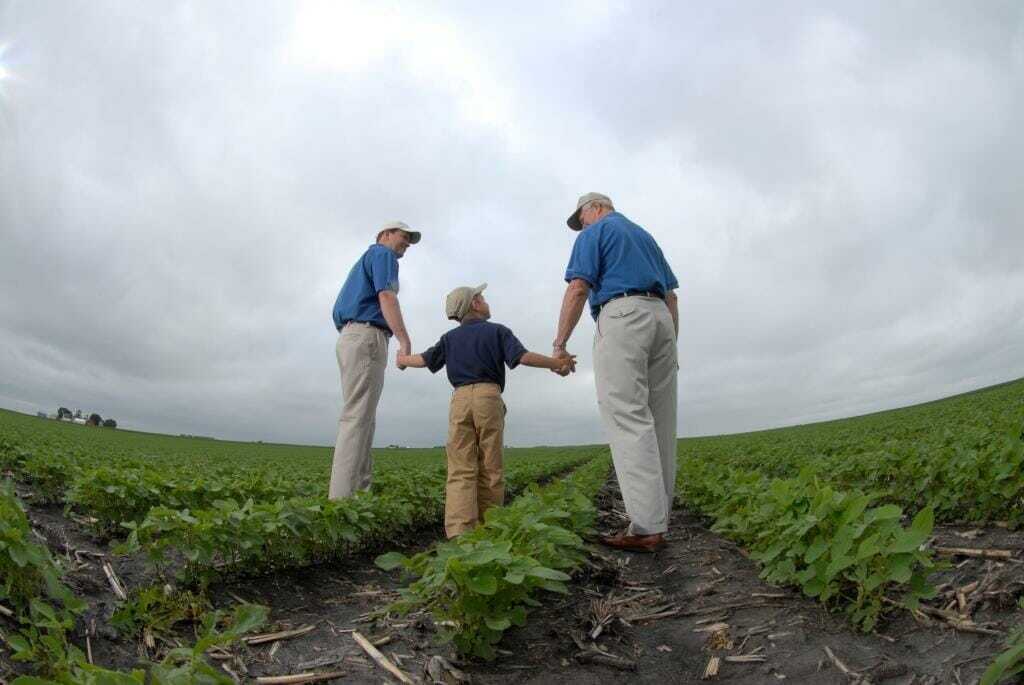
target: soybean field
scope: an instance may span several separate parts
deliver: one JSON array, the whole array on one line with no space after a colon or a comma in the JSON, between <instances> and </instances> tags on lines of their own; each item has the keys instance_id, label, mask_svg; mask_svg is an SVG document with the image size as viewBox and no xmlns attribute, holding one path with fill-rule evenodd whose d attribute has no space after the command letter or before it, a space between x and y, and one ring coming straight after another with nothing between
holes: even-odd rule
<instances>
[{"instance_id":1,"label":"soybean field","mask_svg":"<svg viewBox=\"0 0 1024 685\"><path fill-rule=\"evenodd\" d=\"M735 435L682 439L678 444L677 506L666 551L638 559L594 547L595 531L620 528L626 521L606 445L506 449L507 502L471 533L446 542L441 531L446 463L442 448L375 450L372 489L340 502L326 500L332 450L326 447L247 443L80 426L0 410L0 572L1 678L29 683L317 682L335 679L377 682L385 667L352 634L379 645L385 663L415 681L449 682L468 671L502 683L502 664L575 681L625 670L651 682L695 682L719 668L737 682L761 682L752 670L812 682L823 666L842 673L835 650L857 648L936 682L968 676L994 683L1024 665L1024 640L1017 631L1024 588L1024 417L1024 379L930 403L848 419ZM828 643L828 632L805 631L803 651L778 648L787 623L831 621L844 640ZM908 656L900 632L910 628L933 649L947 649L949 660L936 664ZM946 631L960 638L946 645Z\"/></svg>"}]
</instances>

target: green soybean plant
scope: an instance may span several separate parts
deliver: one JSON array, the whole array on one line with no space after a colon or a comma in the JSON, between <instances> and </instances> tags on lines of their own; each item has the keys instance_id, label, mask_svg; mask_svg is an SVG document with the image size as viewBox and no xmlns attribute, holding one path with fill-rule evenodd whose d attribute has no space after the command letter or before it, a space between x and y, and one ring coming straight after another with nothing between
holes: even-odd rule
<instances>
[{"instance_id":1,"label":"green soybean plant","mask_svg":"<svg viewBox=\"0 0 1024 685\"><path fill-rule=\"evenodd\" d=\"M402 614L419 607L430 610L440 628L439 637L442 642L452 642L460 653L488 659L494 659L496 646L508 628L525 625L528 607L540 606L536 596L539 591L567 593L566 583L585 558L583 535L592 525L597 512L591 500L607 474L608 459L596 459L570 476L544 488L534 486L508 506L489 509L483 523L475 529L410 558L394 551L377 558L377 565L387 570L401 567L419 579L401 591L401 599L390 608Z\"/></svg>"}]
</instances>

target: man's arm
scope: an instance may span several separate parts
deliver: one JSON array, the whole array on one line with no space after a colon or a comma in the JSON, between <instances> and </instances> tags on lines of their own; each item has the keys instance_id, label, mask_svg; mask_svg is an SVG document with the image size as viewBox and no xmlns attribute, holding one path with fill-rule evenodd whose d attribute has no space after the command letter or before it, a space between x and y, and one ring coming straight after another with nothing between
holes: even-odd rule
<instances>
[{"instance_id":1,"label":"man's arm","mask_svg":"<svg viewBox=\"0 0 1024 685\"><path fill-rule=\"evenodd\" d=\"M397 294L391 290L381 290L378 295L382 313L389 327L399 342L398 354L408 356L411 352L411 341L405 326ZM398 368L405 368L400 363Z\"/></svg>"},{"instance_id":2,"label":"man's arm","mask_svg":"<svg viewBox=\"0 0 1024 685\"><path fill-rule=\"evenodd\" d=\"M541 354L527 351L519 358L519 364L536 368L544 368L559 372L566 372L561 375L567 375L568 372L575 371L575 355L568 355L562 358L549 357Z\"/></svg>"},{"instance_id":3,"label":"man's arm","mask_svg":"<svg viewBox=\"0 0 1024 685\"><path fill-rule=\"evenodd\" d=\"M666 294L665 301L673 321L676 338L678 339L679 327L678 298L674 290L669 290Z\"/></svg>"},{"instance_id":4,"label":"man's arm","mask_svg":"<svg viewBox=\"0 0 1024 685\"><path fill-rule=\"evenodd\" d=\"M427 364L422 354L408 355L399 354L397 357L397 363L401 366L415 368L426 368Z\"/></svg>"},{"instance_id":5,"label":"man's arm","mask_svg":"<svg viewBox=\"0 0 1024 685\"><path fill-rule=\"evenodd\" d=\"M558 326L555 339L553 343L555 356L559 357L567 355L565 347L572 333L580 318L590 290L590 284L585 280L577 278L570 281L564 294L560 312Z\"/></svg>"}]
</instances>

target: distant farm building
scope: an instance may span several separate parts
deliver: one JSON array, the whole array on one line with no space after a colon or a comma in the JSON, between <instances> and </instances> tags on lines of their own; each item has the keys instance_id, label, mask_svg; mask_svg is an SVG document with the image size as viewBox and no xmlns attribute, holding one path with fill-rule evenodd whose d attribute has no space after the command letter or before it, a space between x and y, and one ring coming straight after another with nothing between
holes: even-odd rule
<instances>
[{"instance_id":1,"label":"distant farm building","mask_svg":"<svg viewBox=\"0 0 1024 685\"><path fill-rule=\"evenodd\" d=\"M42 412L38 412L37 416L44 418L48 418L60 421L68 421L75 424L80 425L100 426L110 428L116 428L117 424L115 420L111 419L104 420L98 413L85 411L81 409L77 409L73 412L69 409L65 407L59 407L57 414L48 416Z\"/></svg>"}]
</instances>

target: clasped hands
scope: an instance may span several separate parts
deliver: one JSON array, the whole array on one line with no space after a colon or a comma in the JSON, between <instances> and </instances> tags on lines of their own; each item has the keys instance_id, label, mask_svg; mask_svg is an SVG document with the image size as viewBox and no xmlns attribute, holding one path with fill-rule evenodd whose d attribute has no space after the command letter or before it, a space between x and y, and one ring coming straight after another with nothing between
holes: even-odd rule
<instances>
[{"instance_id":1,"label":"clasped hands","mask_svg":"<svg viewBox=\"0 0 1024 685\"><path fill-rule=\"evenodd\" d=\"M408 366L409 357L411 356L411 343L407 344L400 344L396 356L396 365L398 369L404 371Z\"/></svg>"},{"instance_id":2,"label":"clasped hands","mask_svg":"<svg viewBox=\"0 0 1024 685\"><path fill-rule=\"evenodd\" d=\"M564 348L555 348L552 353L552 357L563 362L563 364L560 368L552 369L552 372L564 377L568 376L570 373L574 373L576 369L576 355L569 354Z\"/></svg>"}]
</instances>

